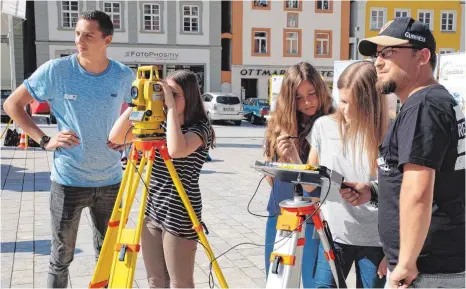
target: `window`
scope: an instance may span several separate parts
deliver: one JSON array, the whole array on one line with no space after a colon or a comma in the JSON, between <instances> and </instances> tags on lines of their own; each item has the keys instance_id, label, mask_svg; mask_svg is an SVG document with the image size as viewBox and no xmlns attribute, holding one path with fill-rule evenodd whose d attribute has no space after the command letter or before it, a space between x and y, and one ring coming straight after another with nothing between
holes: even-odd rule
<instances>
[{"instance_id":1,"label":"window","mask_svg":"<svg viewBox=\"0 0 466 289\"><path fill-rule=\"evenodd\" d=\"M330 1L328 0L318 0L319 1L316 1L318 11L319 10L330 10Z\"/></svg>"},{"instance_id":2,"label":"window","mask_svg":"<svg viewBox=\"0 0 466 289\"><path fill-rule=\"evenodd\" d=\"M404 17L409 17L411 16L411 12L410 9L395 9L395 18Z\"/></svg>"},{"instance_id":3,"label":"window","mask_svg":"<svg viewBox=\"0 0 466 289\"><path fill-rule=\"evenodd\" d=\"M297 13L287 13L287 27L292 28L297 28L298 26L298 20L299 14Z\"/></svg>"},{"instance_id":4,"label":"window","mask_svg":"<svg viewBox=\"0 0 466 289\"><path fill-rule=\"evenodd\" d=\"M148 4L144 3L143 6L143 31L160 32L161 30L161 9L160 4Z\"/></svg>"},{"instance_id":5,"label":"window","mask_svg":"<svg viewBox=\"0 0 466 289\"><path fill-rule=\"evenodd\" d=\"M271 5L271 1L265 0L256 0L252 1L252 9L267 10L269 10Z\"/></svg>"},{"instance_id":6,"label":"window","mask_svg":"<svg viewBox=\"0 0 466 289\"><path fill-rule=\"evenodd\" d=\"M444 32L451 32L456 31L456 12L454 11L441 11L441 31Z\"/></svg>"},{"instance_id":7,"label":"window","mask_svg":"<svg viewBox=\"0 0 466 289\"><path fill-rule=\"evenodd\" d=\"M216 97L216 102L220 104L224 104L233 105L240 104L241 102L239 98L235 96L221 95L220 95Z\"/></svg>"},{"instance_id":8,"label":"window","mask_svg":"<svg viewBox=\"0 0 466 289\"><path fill-rule=\"evenodd\" d=\"M270 28L252 28L252 56L270 56Z\"/></svg>"},{"instance_id":9,"label":"window","mask_svg":"<svg viewBox=\"0 0 466 289\"><path fill-rule=\"evenodd\" d=\"M433 31L433 11L431 10L419 10L418 13L418 20L428 25L431 31L432 29Z\"/></svg>"},{"instance_id":10,"label":"window","mask_svg":"<svg viewBox=\"0 0 466 289\"><path fill-rule=\"evenodd\" d=\"M316 1L315 2L315 13L333 13L333 0L318 0Z\"/></svg>"},{"instance_id":11,"label":"window","mask_svg":"<svg viewBox=\"0 0 466 289\"><path fill-rule=\"evenodd\" d=\"M61 6L60 4L61 12L61 16L60 14L61 22L61 27L66 28L73 28L75 27L79 17L79 6L78 1L61 1Z\"/></svg>"},{"instance_id":12,"label":"window","mask_svg":"<svg viewBox=\"0 0 466 289\"><path fill-rule=\"evenodd\" d=\"M108 14L111 19L113 23L115 31L116 30L120 30L121 28L121 3L119 2L105 2L103 3L104 11L107 15Z\"/></svg>"},{"instance_id":13,"label":"window","mask_svg":"<svg viewBox=\"0 0 466 289\"><path fill-rule=\"evenodd\" d=\"M199 26L200 20L199 13L200 7L197 5L183 5L182 16L183 14L183 27L182 31L185 32L193 32L195 33L200 32Z\"/></svg>"},{"instance_id":14,"label":"window","mask_svg":"<svg viewBox=\"0 0 466 289\"><path fill-rule=\"evenodd\" d=\"M254 51L255 53L266 54L267 52L267 32L265 31L256 31L258 32L254 32Z\"/></svg>"},{"instance_id":15,"label":"window","mask_svg":"<svg viewBox=\"0 0 466 289\"><path fill-rule=\"evenodd\" d=\"M284 51L283 52L283 56L286 57L301 57L301 30L297 29L284 29L284 36L283 43L284 41L283 47Z\"/></svg>"},{"instance_id":16,"label":"window","mask_svg":"<svg viewBox=\"0 0 466 289\"><path fill-rule=\"evenodd\" d=\"M332 35L332 31L315 30L315 58L331 58L332 56L331 45Z\"/></svg>"},{"instance_id":17,"label":"window","mask_svg":"<svg viewBox=\"0 0 466 289\"><path fill-rule=\"evenodd\" d=\"M286 50L287 54L297 55L298 53L298 47L299 41L298 32L286 32Z\"/></svg>"},{"instance_id":18,"label":"window","mask_svg":"<svg viewBox=\"0 0 466 289\"><path fill-rule=\"evenodd\" d=\"M384 8L371 8L371 30L378 30L382 28L386 21L386 9Z\"/></svg>"},{"instance_id":19,"label":"window","mask_svg":"<svg viewBox=\"0 0 466 289\"><path fill-rule=\"evenodd\" d=\"M302 5L301 1L303 0L285 0L284 3L284 9L285 11L289 10L298 11L302 11Z\"/></svg>"},{"instance_id":20,"label":"window","mask_svg":"<svg viewBox=\"0 0 466 289\"><path fill-rule=\"evenodd\" d=\"M211 102L211 101L213 97L211 95L207 94L206 93L203 97L203 101L207 102Z\"/></svg>"},{"instance_id":21,"label":"window","mask_svg":"<svg viewBox=\"0 0 466 289\"><path fill-rule=\"evenodd\" d=\"M440 48L439 50L439 54L444 54L455 53L456 51L455 49L449 48Z\"/></svg>"}]
</instances>

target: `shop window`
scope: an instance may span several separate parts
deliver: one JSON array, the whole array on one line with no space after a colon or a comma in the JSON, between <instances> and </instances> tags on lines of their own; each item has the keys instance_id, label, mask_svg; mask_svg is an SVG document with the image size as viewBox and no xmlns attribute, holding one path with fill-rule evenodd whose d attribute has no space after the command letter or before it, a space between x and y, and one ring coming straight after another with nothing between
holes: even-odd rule
<instances>
[{"instance_id":1,"label":"shop window","mask_svg":"<svg viewBox=\"0 0 466 289\"><path fill-rule=\"evenodd\" d=\"M169 75L173 72L179 70L187 70L192 72L195 73L198 79L198 83L200 88L201 94L202 95L205 91L205 69L203 65L167 65L166 67L167 71L167 75Z\"/></svg>"}]
</instances>

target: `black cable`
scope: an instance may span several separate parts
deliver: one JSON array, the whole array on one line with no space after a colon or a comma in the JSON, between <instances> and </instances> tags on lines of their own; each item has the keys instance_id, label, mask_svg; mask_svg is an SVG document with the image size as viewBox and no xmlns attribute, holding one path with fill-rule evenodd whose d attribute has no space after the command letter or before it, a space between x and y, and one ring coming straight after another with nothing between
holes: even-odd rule
<instances>
[{"instance_id":1,"label":"black cable","mask_svg":"<svg viewBox=\"0 0 466 289\"><path fill-rule=\"evenodd\" d=\"M287 238L298 231L295 230L301 226L311 218L318 212L328 196L330 191L331 185L331 179L327 172L323 170L320 170L324 177L328 178L329 183L328 184L328 188L327 192L325 196L315 211L304 219L297 227L292 230L285 236L281 239L272 243L268 244L259 244L248 242L241 243L231 247L231 248L216 257L208 251L206 247L197 239L195 241L199 243L203 246L205 251L208 252L209 256L211 260L209 263L209 272L208 276L209 280L209 287L212 289L215 287L215 282L213 276L212 269L212 265L214 261L226 254L237 247L244 245L252 245L260 247L264 247L268 245L274 245L280 242L286 238ZM145 182L145 181L137 168L136 164L134 164L137 172L144 185L149 193L149 188ZM132 125L127 131L125 135L124 145L126 146L126 141L127 135L132 127ZM253 196L257 193L259 187L265 176L260 180L260 181L256 191ZM253 199L252 197L248 205L248 211L252 214L249 210L249 205ZM161 226L166 230L163 224L160 222Z\"/></svg>"},{"instance_id":2,"label":"black cable","mask_svg":"<svg viewBox=\"0 0 466 289\"><path fill-rule=\"evenodd\" d=\"M274 217L278 215L278 211L273 215L266 215L268 216L256 214L250 211L250 205L252 201L257 193L260 186L262 182L267 176L263 176L265 177L262 177L258 184L254 193L249 202L247 206L247 211L252 215L258 217L270 218ZM272 198L276 208L277 205L275 199L274 195L274 191L272 188Z\"/></svg>"},{"instance_id":3,"label":"black cable","mask_svg":"<svg viewBox=\"0 0 466 289\"><path fill-rule=\"evenodd\" d=\"M239 246L244 245L252 245L260 247L264 247L270 245L274 245L280 242L286 238L297 232L296 229L303 225L308 220L314 216L314 214L318 212L328 196L330 191L331 185L331 179L327 172L322 170L320 172L322 173L324 177L328 178L329 182L328 189L326 194L322 201L319 204L319 205L315 211L304 219L297 227L290 231L290 233L279 240L269 244L259 244L246 242L238 244L232 247L223 253L219 255L210 261L209 266L209 279L212 274L212 263L217 259L226 254L230 251ZM260 180L262 181L264 177ZM210 279L209 281L209 286L210 284ZM284 244L280 245L283 246ZM277 249L280 248L279 246Z\"/></svg>"}]
</instances>

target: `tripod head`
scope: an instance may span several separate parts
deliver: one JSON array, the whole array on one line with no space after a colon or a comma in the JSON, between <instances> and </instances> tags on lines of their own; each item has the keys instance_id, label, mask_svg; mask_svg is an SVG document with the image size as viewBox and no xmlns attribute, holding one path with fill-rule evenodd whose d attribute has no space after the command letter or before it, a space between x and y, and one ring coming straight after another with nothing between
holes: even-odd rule
<instances>
[{"instance_id":1,"label":"tripod head","mask_svg":"<svg viewBox=\"0 0 466 289\"><path fill-rule=\"evenodd\" d=\"M142 66L138 68L136 80L133 82L131 90L132 103L130 105L133 111L128 119L134 122L134 124L132 131L137 138L147 140L162 139L164 134L161 123L166 120L166 115L164 111L164 102L162 94L163 91L161 85L157 83L159 79L158 69L157 66Z\"/></svg>"}]
</instances>

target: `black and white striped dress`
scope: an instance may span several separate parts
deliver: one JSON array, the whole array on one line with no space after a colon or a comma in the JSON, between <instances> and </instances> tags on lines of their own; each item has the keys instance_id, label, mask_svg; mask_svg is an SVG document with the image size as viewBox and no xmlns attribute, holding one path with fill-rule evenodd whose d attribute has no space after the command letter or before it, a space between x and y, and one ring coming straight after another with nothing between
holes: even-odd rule
<instances>
[{"instance_id":1,"label":"black and white striped dress","mask_svg":"<svg viewBox=\"0 0 466 289\"><path fill-rule=\"evenodd\" d=\"M153 168L151 173L150 188L145 214L159 223L170 233L177 236L189 239L198 239L197 234L192 227L192 223L167 169L165 164L157 149ZM183 134L190 132L197 134L205 144L186 157L182 158L172 159L172 161L199 221L201 221L202 201L199 186L199 177L202 167L205 162L212 140L212 131L213 129L208 121L201 121L189 127L181 126ZM162 126L165 131L166 127L164 122Z\"/></svg>"}]
</instances>

